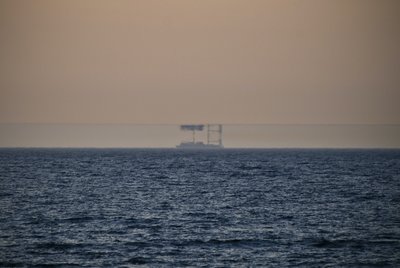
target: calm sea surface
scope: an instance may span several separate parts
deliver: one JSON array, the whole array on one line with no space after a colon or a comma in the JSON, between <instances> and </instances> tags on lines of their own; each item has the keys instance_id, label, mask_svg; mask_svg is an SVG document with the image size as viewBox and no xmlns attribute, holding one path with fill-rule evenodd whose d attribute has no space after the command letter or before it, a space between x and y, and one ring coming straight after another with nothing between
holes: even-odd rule
<instances>
[{"instance_id":1,"label":"calm sea surface","mask_svg":"<svg viewBox=\"0 0 400 268\"><path fill-rule=\"evenodd\" d=\"M187 151L152 149L0 149L0 267L128 267L139 266L184 267L188 266L247 267L259 266L266 267L400 267L400 150L249 150Z\"/></svg>"}]
</instances>

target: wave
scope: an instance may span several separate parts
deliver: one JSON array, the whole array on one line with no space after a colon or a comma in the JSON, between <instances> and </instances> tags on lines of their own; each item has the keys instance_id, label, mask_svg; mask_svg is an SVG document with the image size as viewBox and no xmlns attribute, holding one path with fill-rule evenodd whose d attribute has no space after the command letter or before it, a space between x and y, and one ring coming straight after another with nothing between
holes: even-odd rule
<instances>
[{"instance_id":1,"label":"wave","mask_svg":"<svg viewBox=\"0 0 400 268\"><path fill-rule=\"evenodd\" d=\"M368 240L346 239L330 239L322 238L315 240L312 244L313 246L323 248L336 248L347 247L360 248L365 247L371 245L386 245L384 244L391 245L396 244L400 245L400 241L398 240L390 239L372 240Z\"/></svg>"},{"instance_id":2,"label":"wave","mask_svg":"<svg viewBox=\"0 0 400 268\"><path fill-rule=\"evenodd\" d=\"M39 243L35 245L36 248L41 249L47 249L62 250L66 250L76 248L80 248L84 247L91 246L90 244L80 243L74 243L56 242L47 242L43 243Z\"/></svg>"}]
</instances>

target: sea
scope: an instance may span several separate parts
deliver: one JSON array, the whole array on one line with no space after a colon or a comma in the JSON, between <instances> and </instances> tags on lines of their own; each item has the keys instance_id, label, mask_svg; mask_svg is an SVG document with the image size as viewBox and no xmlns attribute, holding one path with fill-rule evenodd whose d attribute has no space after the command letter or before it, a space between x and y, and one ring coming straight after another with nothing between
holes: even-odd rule
<instances>
[{"instance_id":1,"label":"sea","mask_svg":"<svg viewBox=\"0 0 400 268\"><path fill-rule=\"evenodd\" d=\"M0 267L400 267L400 150L368 149L234 149L191 151L172 149L76 149L0 148Z\"/></svg>"}]
</instances>

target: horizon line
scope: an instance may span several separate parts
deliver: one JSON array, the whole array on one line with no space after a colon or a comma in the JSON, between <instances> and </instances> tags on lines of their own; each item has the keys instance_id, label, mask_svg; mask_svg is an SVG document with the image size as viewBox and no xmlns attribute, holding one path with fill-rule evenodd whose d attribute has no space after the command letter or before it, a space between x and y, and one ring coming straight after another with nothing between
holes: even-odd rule
<instances>
[{"instance_id":1,"label":"horizon line","mask_svg":"<svg viewBox=\"0 0 400 268\"><path fill-rule=\"evenodd\" d=\"M346 149L375 150L400 150L400 147L226 147L218 149L181 149L174 147L120 147L116 146L106 147L98 146L100 147L94 146L81 146L83 147L75 146L4 146L0 146L0 150L3 149L151 149L171 149L179 151L218 151L244 149L266 149L264 150L273 149L277 149L288 150L295 149L293 150L300 149L314 149L318 150L331 149L348 150Z\"/></svg>"},{"instance_id":2,"label":"horizon line","mask_svg":"<svg viewBox=\"0 0 400 268\"><path fill-rule=\"evenodd\" d=\"M200 124L204 125L211 124L218 124L228 126L400 126L400 123L191 123L190 124ZM37 122L39 123L31 122L22 123L16 122L3 122L5 123L0 123L0 125L80 125L95 125L99 126L108 125L113 126L111 125L130 126L134 125L139 126L178 126L186 124L190 123L55 123L56 122L44 123Z\"/></svg>"}]
</instances>

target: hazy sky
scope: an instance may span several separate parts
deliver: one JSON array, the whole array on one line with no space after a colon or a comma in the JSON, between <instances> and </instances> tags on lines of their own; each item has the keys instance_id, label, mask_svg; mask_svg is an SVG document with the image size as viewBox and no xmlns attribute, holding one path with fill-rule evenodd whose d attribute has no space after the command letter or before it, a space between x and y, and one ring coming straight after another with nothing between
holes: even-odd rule
<instances>
[{"instance_id":1,"label":"hazy sky","mask_svg":"<svg viewBox=\"0 0 400 268\"><path fill-rule=\"evenodd\" d=\"M315 123L400 124L400 0L329 0L146 0L138 1L64 0L0 0L0 123L196 123L204 122L239 123Z\"/></svg>"},{"instance_id":2,"label":"hazy sky","mask_svg":"<svg viewBox=\"0 0 400 268\"><path fill-rule=\"evenodd\" d=\"M105 124L0 124L0 147L174 147L182 141L188 141L192 139L191 133L179 131L179 125L127 125ZM267 148L298 148L302 147L311 148L331 147L336 148L400 148L400 125L223 125L223 143L226 148L250 147ZM196 133L196 141L207 142L206 131Z\"/></svg>"}]
</instances>

